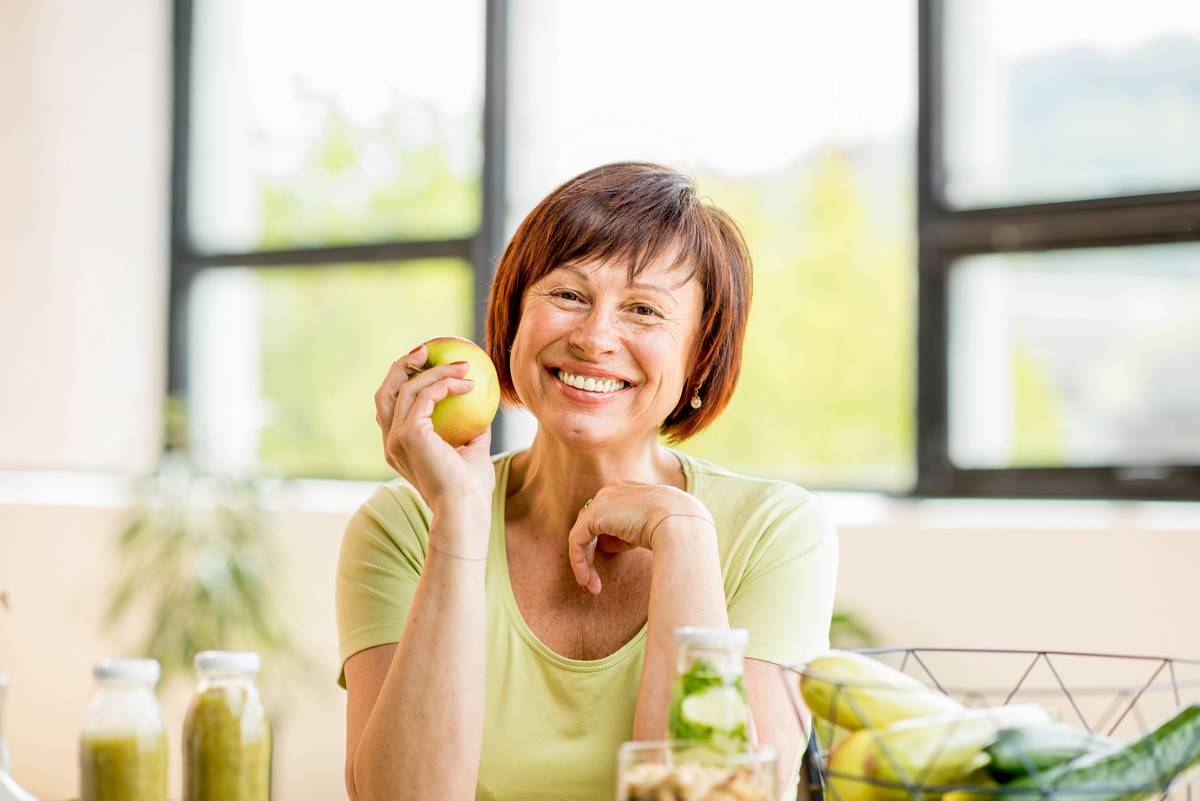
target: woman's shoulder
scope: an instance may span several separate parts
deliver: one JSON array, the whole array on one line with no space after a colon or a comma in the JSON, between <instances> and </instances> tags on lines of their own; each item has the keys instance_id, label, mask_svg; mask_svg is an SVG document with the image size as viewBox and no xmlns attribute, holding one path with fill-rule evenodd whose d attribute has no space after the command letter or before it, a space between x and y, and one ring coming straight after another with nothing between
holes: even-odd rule
<instances>
[{"instance_id":1,"label":"woman's shoulder","mask_svg":"<svg viewBox=\"0 0 1200 801\"><path fill-rule=\"evenodd\" d=\"M672 449L682 465L688 481L689 491L699 498L711 493L726 495L743 496L772 497L800 503L816 499L814 495L803 487L778 477L757 476L740 473L702 458Z\"/></svg>"},{"instance_id":2,"label":"woman's shoulder","mask_svg":"<svg viewBox=\"0 0 1200 801\"><path fill-rule=\"evenodd\" d=\"M383 516L391 516L397 513L427 513L428 508L419 493L412 484L402 477L395 477L376 486L361 506L359 512L367 511Z\"/></svg>"},{"instance_id":3,"label":"woman's shoulder","mask_svg":"<svg viewBox=\"0 0 1200 801\"><path fill-rule=\"evenodd\" d=\"M348 519L343 535L342 552L359 548L408 551L414 549L421 551L420 544L427 536L431 512L415 488L403 478L398 477L376 485Z\"/></svg>"},{"instance_id":4,"label":"woman's shoulder","mask_svg":"<svg viewBox=\"0 0 1200 801\"><path fill-rule=\"evenodd\" d=\"M780 478L746 475L694 456L677 452L687 476L689 492L703 502L717 521L719 530L738 533L756 532L759 537L773 531L805 532L805 538L817 541L836 536L832 515L817 496L801 486Z\"/></svg>"}]
</instances>

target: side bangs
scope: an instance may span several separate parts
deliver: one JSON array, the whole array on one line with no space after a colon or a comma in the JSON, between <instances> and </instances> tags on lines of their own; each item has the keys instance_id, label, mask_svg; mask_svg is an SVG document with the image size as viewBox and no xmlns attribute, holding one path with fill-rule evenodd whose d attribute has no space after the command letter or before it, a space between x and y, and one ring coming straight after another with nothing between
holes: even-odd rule
<instances>
[{"instance_id":1,"label":"side bangs","mask_svg":"<svg viewBox=\"0 0 1200 801\"><path fill-rule=\"evenodd\" d=\"M560 216L555 236L549 244L548 260L539 265L539 275L531 276L531 283L558 266L591 262L626 265L629 280L638 277L651 265L670 258L672 269L686 269L689 277L700 277L699 257L707 248L707 243L697 224L696 214L705 215L705 210L697 208L681 208L663 209L664 202L649 204L627 203L614 207L590 203L587 209L574 208Z\"/></svg>"}]
</instances>

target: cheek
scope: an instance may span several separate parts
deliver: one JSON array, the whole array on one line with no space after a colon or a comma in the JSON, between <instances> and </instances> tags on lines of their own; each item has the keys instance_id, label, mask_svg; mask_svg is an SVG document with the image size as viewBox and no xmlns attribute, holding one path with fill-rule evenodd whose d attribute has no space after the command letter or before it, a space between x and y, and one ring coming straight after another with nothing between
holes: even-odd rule
<instances>
[{"instance_id":1,"label":"cheek","mask_svg":"<svg viewBox=\"0 0 1200 801\"><path fill-rule=\"evenodd\" d=\"M690 324L679 332L675 341L678 361L683 378L686 380L697 358L700 348L700 332L698 324Z\"/></svg>"},{"instance_id":2,"label":"cheek","mask_svg":"<svg viewBox=\"0 0 1200 801\"><path fill-rule=\"evenodd\" d=\"M528 358L533 347L530 342L535 333L535 326L527 314L519 323L513 342L509 358L514 362L514 369L521 365Z\"/></svg>"},{"instance_id":3,"label":"cheek","mask_svg":"<svg viewBox=\"0 0 1200 801\"><path fill-rule=\"evenodd\" d=\"M560 334L563 326L562 314L538 304L531 304L530 308L524 311L518 325L514 341L514 352L519 345L524 358L529 359L533 358Z\"/></svg>"},{"instance_id":4,"label":"cheek","mask_svg":"<svg viewBox=\"0 0 1200 801\"><path fill-rule=\"evenodd\" d=\"M516 391L519 397L538 368L537 359L539 330L534 317L523 315L518 327L509 355L509 371Z\"/></svg>"},{"instance_id":5,"label":"cheek","mask_svg":"<svg viewBox=\"0 0 1200 801\"><path fill-rule=\"evenodd\" d=\"M526 347L519 332L518 336L514 339L508 355L509 365L509 371L514 384L519 393L524 375L523 372L527 365L527 360L525 356Z\"/></svg>"},{"instance_id":6,"label":"cheek","mask_svg":"<svg viewBox=\"0 0 1200 801\"><path fill-rule=\"evenodd\" d=\"M646 357L651 360L643 365L651 371L658 374L659 389L664 401L669 400L674 404L682 393L689 391L687 385L692 360L691 345L689 341L681 341L677 336L669 336L657 345L653 354L645 353Z\"/></svg>"}]
</instances>

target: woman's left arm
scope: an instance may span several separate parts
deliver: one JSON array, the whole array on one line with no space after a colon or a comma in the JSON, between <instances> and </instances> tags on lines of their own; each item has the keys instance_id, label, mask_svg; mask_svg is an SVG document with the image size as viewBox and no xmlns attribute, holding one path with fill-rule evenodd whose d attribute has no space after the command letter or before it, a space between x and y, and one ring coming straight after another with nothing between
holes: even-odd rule
<instances>
[{"instance_id":1,"label":"woman's left arm","mask_svg":"<svg viewBox=\"0 0 1200 801\"><path fill-rule=\"evenodd\" d=\"M778 752L777 773L777 797L782 798L796 775L807 743L807 734L801 727L799 713L807 718L807 711L803 708L799 693L799 673L762 660L747 658L744 662L745 680L757 742L774 744ZM799 711L793 704L801 704Z\"/></svg>"},{"instance_id":2,"label":"woman's left arm","mask_svg":"<svg viewBox=\"0 0 1200 801\"><path fill-rule=\"evenodd\" d=\"M670 700L676 671L677 648L674 639L675 629L686 626L729 628L729 623L723 586L715 526L706 512L694 517L683 514L665 517L656 525L652 549L654 553L645 653L636 706L633 735L636 740L663 740L667 736Z\"/></svg>"},{"instance_id":3,"label":"woman's left arm","mask_svg":"<svg viewBox=\"0 0 1200 801\"><path fill-rule=\"evenodd\" d=\"M828 635L837 571L837 535L827 511L815 499L798 489L753 506L766 511L755 547L770 549L757 562L752 592L739 593L734 616L726 598L715 525L707 509L693 496L664 487L641 487L608 485L580 517L571 533L570 556L579 584L594 595L601 587L591 563L594 551L644 547L654 551L647 642L632 736L642 741L665 737L676 655L673 630L681 626L729 627L733 618L773 644L767 656L747 655L745 673L756 742L773 744L779 751L779 784L781 794L791 784L807 744L807 733L799 721L809 719L798 692L798 674L778 665L795 664L828 648Z\"/></svg>"},{"instance_id":4,"label":"woman's left arm","mask_svg":"<svg viewBox=\"0 0 1200 801\"><path fill-rule=\"evenodd\" d=\"M569 537L569 555L577 580L587 593L598 594L602 588L593 564L594 550L615 551L644 547L653 553L646 647L636 706L633 735L636 740L660 740L666 738L671 693L676 667L675 629L684 626L728 628L729 622L721 569L716 527L711 515L700 501L683 491L657 485L621 481L608 483L579 517Z\"/></svg>"}]
</instances>

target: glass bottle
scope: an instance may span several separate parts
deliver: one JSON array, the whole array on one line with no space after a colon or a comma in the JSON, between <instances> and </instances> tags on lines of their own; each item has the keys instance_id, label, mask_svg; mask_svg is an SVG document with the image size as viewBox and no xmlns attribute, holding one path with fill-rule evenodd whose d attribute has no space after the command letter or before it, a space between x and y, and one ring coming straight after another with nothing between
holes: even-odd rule
<instances>
[{"instance_id":1,"label":"glass bottle","mask_svg":"<svg viewBox=\"0 0 1200 801\"><path fill-rule=\"evenodd\" d=\"M260 655L254 652L206 651L195 656L198 684L185 719L183 737L183 801L269 801L270 783L272 746L270 721L255 678L261 666Z\"/></svg>"},{"instance_id":2,"label":"glass bottle","mask_svg":"<svg viewBox=\"0 0 1200 801\"><path fill-rule=\"evenodd\" d=\"M676 675L672 693L667 737L672 740L687 740L698 746L722 753L738 753L750 749L749 725L749 708L744 681L743 655L748 642L748 631L744 629L722 629L687 627L675 630L677 654Z\"/></svg>"},{"instance_id":3,"label":"glass bottle","mask_svg":"<svg viewBox=\"0 0 1200 801\"><path fill-rule=\"evenodd\" d=\"M80 740L80 801L164 801L166 794L167 754L164 720L155 689L161 675L161 665L154 659L103 659L93 668L96 688L85 715Z\"/></svg>"},{"instance_id":4,"label":"glass bottle","mask_svg":"<svg viewBox=\"0 0 1200 801\"><path fill-rule=\"evenodd\" d=\"M0 801L39 801L36 797L18 785L9 772L10 767L8 746L3 734L3 713L5 696L8 684L8 678L6 674L0 672Z\"/></svg>"}]
</instances>

